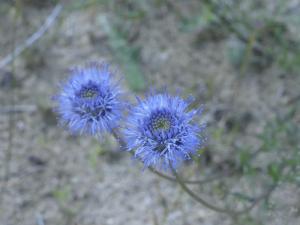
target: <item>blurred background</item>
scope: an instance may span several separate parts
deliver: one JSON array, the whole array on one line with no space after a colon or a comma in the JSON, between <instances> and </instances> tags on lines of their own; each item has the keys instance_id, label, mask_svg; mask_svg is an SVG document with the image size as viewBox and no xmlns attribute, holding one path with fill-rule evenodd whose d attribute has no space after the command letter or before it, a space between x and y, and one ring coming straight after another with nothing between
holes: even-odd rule
<instances>
[{"instance_id":1,"label":"blurred background","mask_svg":"<svg viewBox=\"0 0 300 225\"><path fill-rule=\"evenodd\" d=\"M300 0L294 0L71 0L0 0L0 225L7 225L149 225L221 225L300 225L300 115L299 110L300 88ZM95 138L80 136L76 138L57 125L57 118L53 112L54 104L51 99L59 90L59 84L68 78L67 68L78 65L83 65L89 60L108 61L119 76L125 76L122 84L129 94L142 95L151 87L161 90L166 86L173 93L180 87L183 96L193 95L196 99L194 106L205 104L205 111L201 122L208 122L208 143L204 149L199 150L202 156L183 166L179 172L187 179L206 179L225 172L235 171L233 176L224 176L206 184L192 186L193 190L214 204L226 207L249 205L272 184L274 188L255 207L250 213L234 218L213 212L198 204L183 192L178 185L160 178L146 170L142 173L142 165L132 160L129 154L119 152L118 146L110 136L101 142Z\"/></svg>"}]
</instances>

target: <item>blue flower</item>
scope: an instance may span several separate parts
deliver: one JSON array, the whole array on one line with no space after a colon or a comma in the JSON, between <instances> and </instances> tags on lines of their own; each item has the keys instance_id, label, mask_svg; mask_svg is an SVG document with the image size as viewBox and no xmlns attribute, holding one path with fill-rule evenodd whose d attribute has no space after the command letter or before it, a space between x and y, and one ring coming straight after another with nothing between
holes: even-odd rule
<instances>
[{"instance_id":1,"label":"blue flower","mask_svg":"<svg viewBox=\"0 0 300 225\"><path fill-rule=\"evenodd\" d=\"M109 66L107 64L91 63L84 67L77 67L71 70L71 75L68 81L62 87L62 89L58 96L55 98L58 104L57 111L59 115L61 123L68 126L68 127L72 133L87 134L98 136L106 132L110 131L118 125L122 116L122 112L124 105L121 100L121 92L118 83L114 83L112 79L113 73L109 70Z\"/></svg>"},{"instance_id":2,"label":"blue flower","mask_svg":"<svg viewBox=\"0 0 300 225\"><path fill-rule=\"evenodd\" d=\"M153 167L157 169L169 170L171 166L176 169L183 161L191 159L191 156L196 153L203 143L205 139L200 135L205 126L203 125L200 126L195 123L195 116L201 114L201 108L196 110L188 110L191 101L184 100L177 96L171 96L165 92L163 94L151 95L144 100L138 99L138 103L137 106L133 107L129 115L127 123L127 127L124 131L125 139L127 143L127 147L128 151L135 151L134 155L144 163L145 167Z\"/></svg>"}]
</instances>

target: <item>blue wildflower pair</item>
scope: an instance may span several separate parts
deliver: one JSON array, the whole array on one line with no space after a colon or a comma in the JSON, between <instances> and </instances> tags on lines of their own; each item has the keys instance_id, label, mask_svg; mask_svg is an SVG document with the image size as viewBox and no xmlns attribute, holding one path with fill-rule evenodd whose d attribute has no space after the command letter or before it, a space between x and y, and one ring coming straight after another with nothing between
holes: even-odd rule
<instances>
[{"instance_id":1,"label":"blue wildflower pair","mask_svg":"<svg viewBox=\"0 0 300 225\"><path fill-rule=\"evenodd\" d=\"M184 160L189 159L194 155L202 144L204 139L200 135L203 129L194 122L194 118L201 113L201 110L188 110L190 102L177 96L172 96L166 93L159 94L150 94L143 100L138 98L138 103L135 107L130 107L128 117L122 132L126 146L127 151L134 151L134 155L144 163L145 167L168 170L170 166L177 168ZM60 117L60 121L64 124L68 126L72 133L86 134L98 136L102 134L111 132L115 129L120 128L123 117L124 109L129 108L122 98L122 93L118 82L114 82L114 75L109 69L108 64L98 64L94 63L82 68L76 68L71 71L71 76L67 83L63 86L61 92L56 99L58 104L57 111Z\"/></svg>"}]
</instances>

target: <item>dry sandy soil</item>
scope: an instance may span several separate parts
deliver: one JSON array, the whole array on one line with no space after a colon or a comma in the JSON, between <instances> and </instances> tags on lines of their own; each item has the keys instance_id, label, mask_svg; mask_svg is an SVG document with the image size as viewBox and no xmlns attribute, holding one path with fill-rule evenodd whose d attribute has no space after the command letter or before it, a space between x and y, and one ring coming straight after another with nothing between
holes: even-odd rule
<instances>
[{"instance_id":1,"label":"dry sandy soil","mask_svg":"<svg viewBox=\"0 0 300 225\"><path fill-rule=\"evenodd\" d=\"M104 26L110 26L111 12L98 5L81 9L68 9L64 8L58 19L42 38L15 60L13 71L10 66L0 69L0 182L1 186L0 207L0 225L7 225L128 225L154 224L190 225L201 224L205 225L236 224L225 215L215 213L196 203L177 186L156 176L147 170L142 173L142 165L132 160L129 154L119 151L116 143L109 137L102 143L90 137L74 137L57 125L56 115L52 111L54 105L50 98L58 91L58 84L67 77L67 68L93 60L108 60L117 71L123 71L109 45L109 36ZM201 32L197 29L189 32L180 31L178 15L164 5L156 10L147 12L145 19L129 24L125 23L132 37L130 45L139 47L139 63L148 87L152 85L158 89L166 85L173 91L180 86L184 95L193 94L196 98L198 104L206 104L206 110L202 119L208 123L210 140L207 144L212 156L210 163L215 164L232 155L231 146L252 145L255 150L259 144L255 137L263 128L266 122L294 96L299 92L300 77L287 74L273 65L260 73L249 70L241 76L238 70L231 65L226 57L228 38L195 44ZM23 6L21 13L14 23L14 8L5 2L0 4L0 59L10 53L14 46L20 44L37 29L51 11L53 5L40 8L33 5ZM272 194L276 207L273 211L260 210L262 206L257 207L251 215L261 220L263 225L300 225L299 209L300 195L299 187L292 185L283 185ZM242 132L229 136L230 141L214 140L213 130L231 126L232 121L243 124ZM195 177L210 173L210 167L201 172L196 165L187 164L181 170L186 176ZM200 8L196 0L187 4L176 4L185 15ZM260 192L260 188L245 182L245 190L255 194ZM194 189L206 195L211 195L211 186ZM233 189L237 186L229 178L229 183ZM123 86L130 92L125 80ZM9 88L10 84L14 85L15 89ZM240 224L256 224L243 222Z\"/></svg>"}]
</instances>

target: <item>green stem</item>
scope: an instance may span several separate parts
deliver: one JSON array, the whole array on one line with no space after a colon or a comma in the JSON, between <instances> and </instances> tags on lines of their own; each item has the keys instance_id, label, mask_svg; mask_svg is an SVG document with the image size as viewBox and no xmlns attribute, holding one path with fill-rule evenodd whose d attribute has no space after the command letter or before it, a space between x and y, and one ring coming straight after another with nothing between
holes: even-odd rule
<instances>
[{"instance_id":1,"label":"green stem","mask_svg":"<svg viewBox=\"0 0 300 225\"><path fill-rule=\"evenodd\" d=\"M187 180L183 179L183 182L187 184L194 184L201 185L215 181L219 179L221 179L225 177L225 174L220 174L206 179L200 180ZM160 172L156 170L152 167L149 167L149 170L153 173L169 181L173 182L177 182L177 179L174 177L169 176ZM229 175L233 175L233 171L232 173L228 174Z\"/></svg>"},{"instance_id":2,"label":"green stem","mask_svg":"<svg viewBox=\"0 0 300 225\"><path fill-rule=\"evenodd\" d=\"M209 179L195 180L187 180L183 179L182 181L187 184L194 184L201 185L212 182L216 180L224 178L224 177L234 175L234 172L231 172L227 174L222 174L208 178ZM152 167L148 167L149 170L160 177L172 182L177 182L177 179L174 177L167 175L156 170ZM116 140L119 142L121 148L125 148L126 144L122 137L120 135L118 130L116 129L111 129L111 132ZM135 154L131 151L130 152L131 154Z\"/></svg>"},{"instance_id":3,"label":"green stem","mask_svg":"<svg viewBox=\"0 0 300 225\"><path fill-rule=\"evenodd\" d=\"M214 211L227 214L233 217L235 217L239 215L244 214L252 210L258 203L264 199L268 198L277 186L277 184L273 184L268 190L260 196L255 199L251 205L241 210L237 211L236 211L229 209L225 209L211 204L200 197L191 190L186 184L202 184L210 182L222 177L215 177L204 180L191 181L189 180L184 180L180 177L176 171L171 165L171 163L170 162L170 167L174 176L175 177L171 177L165 174L161 173L157 171L152 167L149 167L149 170L159 176L167 180L174 182L178 182L182 189L195 200L206 207ZM120 135L118 130L116 129L111 129L111 132L116 140L119 142L121 148L125 148L126 144L125 142Z\"/></svg>"},{"instance_id":4,"label":"green stem","mask_svg":"<svg viewBox=\"0 0 300 225\"><path fill-rule=\"evenodd\" d=\"M264 199L268 198L277 186L276 184L272 185L268 190L260 196L255 199L251 205L241 210L237 211L232 210L230 209L226 209L216 206L215 206L204 200L196 194L189 188L187 186L180 177L174 168L173 168L170 163L170 167L174 176L175 176L179 184L183 190L195 200L206 207L214 211L227 214L233 217L235 217L239 215L244 214L252 210L258 203Z\"/></svg>"}]
</instances>

